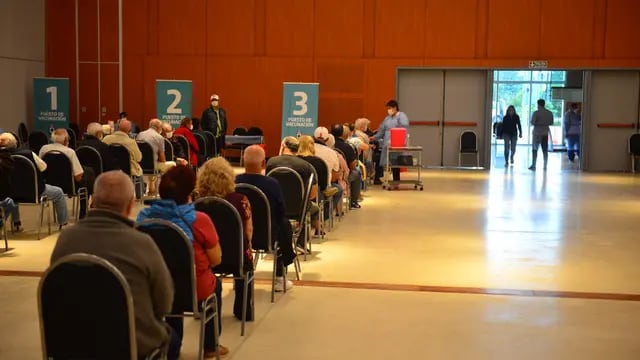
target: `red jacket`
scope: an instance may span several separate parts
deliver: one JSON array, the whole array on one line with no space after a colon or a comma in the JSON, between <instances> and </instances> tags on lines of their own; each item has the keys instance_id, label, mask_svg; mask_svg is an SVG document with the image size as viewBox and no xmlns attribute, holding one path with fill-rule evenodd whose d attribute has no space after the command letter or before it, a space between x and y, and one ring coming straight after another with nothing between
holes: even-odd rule
<instances>
[{"instance_id":1,"label":"red jacket","mask_svg":"<svg viewBox=\"0 0 640 360\"><path fill-rule=\"evenodd\" d=\"M182 126L174 131L174 136L177 135L184 136L187 140L189 144L190 150L189 148L190 154L190 162L192 166L198 166L198 156L199 150L198 143L193 134L191 130L184 126Z\"/></svg>"}]
</instances>

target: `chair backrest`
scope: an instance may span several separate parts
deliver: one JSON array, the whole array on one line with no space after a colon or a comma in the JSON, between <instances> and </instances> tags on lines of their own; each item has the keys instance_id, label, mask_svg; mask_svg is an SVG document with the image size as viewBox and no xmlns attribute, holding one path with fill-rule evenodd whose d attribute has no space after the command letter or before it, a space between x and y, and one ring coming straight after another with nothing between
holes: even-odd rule
<instances>
[{"instance_id":1,"label":"chair backrest","mask_svg":"<svg viewBox=\"0 0 640 360\"><path fill-rule=\"evenodd\" d=\"M461 133L460 139L460 152L464 153L465 152L477 152L477 137L475 132L471 130L466 130Z\"/></svg>"},{"instance_id":2,"label":"chair backrest","mask_svg":"<svg viewBox=\"0 0 640 360\"><path fill-rule=\"evenodd\" d=\"M38 289L38 303L43 359L137 359L137 349L133 300L129 285L120 271L108 261L96 256L85 254L71 254L60 259L47 269L40 281Z\"/></svg>"},{"instance_id":3,"label":"chair backrest","mask_svg":"<svg viewBox=\"0 0 640 360\"><path fill-rule=\"evenodd\" d=\"M155 170L154 151L151 145L144 141L136 141L139 149L142 155L142 158L139 163L141 167L144 174L154 174Z\"/></svg>"},{"instance_id":4,"label":"chair backrest","mask_svg":"<svg viewBox=\"0 0 640 360\"><path fill-rule=\"evenodd\" d=\"M257 127L250 127L247 131L246 135L251 136L264 136L263 131L261 128Z\"/></svg>"},{"instance_id":5,"label":"chair backrest","mask_svg":"<svg viewBox=\"0 0 640 360\"><path fill-rule=\"evenodd\" d=\"M116 168L113 170L120 170L130 176L131 174L131 169L130 156L129 152L127 148L120 144L109 144L109 152L111 155L113 166Z\"/></svg>"},{"instance_id":6,"label":"chair backrest","mask_svg":"<svg viewBox=\"0 0 640 360\"><path fill-rule=\"evenodd\" d=\"M70 124L69 122L69 130L73 131L74 137L76 140L80 140L80 136L81 132L79 127L77 123L75 123L71 122ZM71 137L71 132L69 134Z\"/></svg>"},{"instance_id":7,"label":"chair backrest","mask_svg":"<svg viewBox=\"0 0 640 360\"><path fill-rule=\"evenodd\" d=\"M636 156L640 156L640 133L633 133L629 138L628 145L629 153Z\"/></svg>"},{"instance_id":8,"label":"chair backrest","mask_svg":"<svg viewBox=\"0 0 640 360\"><path fill-rule=\"evenodd\" d=\"M205 136L207 144L207 157L210 158L215 156L216 154L216 141L215 136L212 132L208 131L202 131L201 133Z\"/></svg>"},{"instance_id":9,"label":"chair backrest","mask_svg":"<svg viewBox=\"0 0 640 360\"><path fill-rule=\"evenodd\" d=\"M0 149L0 199L4 199L10 197L12 188L11 183L11 173L14 167L14 160L8 150ZM1 216L0 219L4 219ZM0 228L2 228L1 224Z\"/></svg>"},{"instance_id":10,"label":"chair backrest","mask_svg":"<svg viewBox=\"0 0 640 360\"><path fill-rule=\"evenodd\" d=\"M16 144L17 148L22 148L22 146L26 144L28 140L22 141L24 140L20 139L19 135L13 132L8 131L11 133L16 140Z\"/></svg>"},{"instance_id":11,"label":"chair backrest","mask_svg":"<svg viewBox=\"0 0 640 360\"><path fill-rule=\"evenodd\" d=\"M68 146L73 149L75 149L77 144L78 134L74 129L70 127L70 128L67 129L69 143Z\"/></svg>"},{"instance_id":12,"label":"chair backrest","mask_svg":"<svg viewBox=\"0 0 640 360\"><path fill-rule=\"evenodd\" d=\"M174 135L175 140L180 143L181 147L182 147L186 154L186 159L189 163L189 164L194 166L195 167L199 164L191 164L191 160L190 162L191 156L191 151L188 140L183 136L179 135Z\"/></svg>"},{"instance_id":13,"label":"chair backrest","mask_svg":"<svg viewBox=\"0 0 640 360\"><path fill-rule=\"evenodd\" d=\"M308 156L303 158L312 165L315 171L315 175L317 180L319 190L325 190L329 184L329 172L328 167L325 161L320 158L316 156Z\"/></svg>"},{"instance_id":14,"label":"chair backrest","mask_svg":"<svg viewBox=\"0 0 640 360\"><path fill-rule=\"evenodd\" d=\"M206 213L211 219L215 226L218 236L220 245L223 250L222 261L219 265L214 268L214 272L224 274L233 274L238 275L243 273L244 261L244 251L243 224L240 215L234 206L225 199L214 197L204 197L196 200L194 203L196 210Z\"/></svg>"},{"instance_id":15,"label":"chair backrest","mask_svg":"<svg viewBox=\"0 0 640 360\"><path fill-rule=\"evenodd\" d=\"M206 137L201 133L199 132L194 132L193 134L198 144L199 150L199 155L200 155L205 158L208 156L208 149Z\"/></svg>"},{"instance_id":16,"label":"chair backrest","mask_svg":"<svg viewBox=\"0 0 640 360\"><path fill-rule=\"evenodd\" d=\"M104 170L103 161L101 156L99 152L95 148L88 146L79 146L75 151L81 165L92 168L96 176L100 175Z\"/></svg>"},{"instance_id":17,"label":"chair backrest","mask_svg":"<svg viewBox=\"0 0 640 360\"><path fill-rule=\"evenodd\" d=\"M20 122L19 126L18 127L18 138L20 142L24 143L28 142L29 132L28 128L24 122Z\"/></svg>"},{"instance_id":18,"label":"chair backrest","mask_svg":"<svg viewBox=\"0 0 640 360\"><path fill-rule=\"evenodd\" d=\"M160 219L147 219L136 224L136 229L147 234L154 240L161 252L164 260L172 276L175 291L171 314L182 314L186 312L197 312L198 310L195 277L195 270L193 248L192 241L187 236L181 228L169 221Z\"/></svg>"},{"instance_id":19,"label":"chair backrest","mask_svg":"<svg viewBox=\"0 0 640 360\"><path fill-rule=\"evenodd\" d=\"M38 180L38 173L33 162L28 159L25 156L13 154L12 157L14 161L14 167L11 173L10 180L12 185L10 197L16 202L31 203L38 204L40 201L40 196Z\"/></svg>"},{"instance_id":20,"label":"chair backrest","mask_svg":"<svg viewBox=\"0 0 640 360\"><path fill-rule=\"evenodd\" d=\"M238 127L233 129L232 135L241 135L239 136L247 135L247 129L244 127Z\"/></svg>"},{"instance_id":21,"label":"chair backrest","mask_svg":"<svg viewBox=\"0 0 640 360\"><path fill-rule=\"evenodd\" d=\"M38 131L34 131L29 134L28 139L29 147L31 151L37 154L39 154L41 148L49 143L49 138L44 132Z\"/></svg>"},{"instance_id":22,"label":"chair backrest","mask_svg":"<svg viewBox=\"0 0 640 360\"><path fill-rule=\"evenodd\" d=\"M307 198L305 190L304 181L296 171L290 168L284 167L277 167L268 172L267 176L272 177L278 181L283 192L286 209L285 211L287 218L301 221L302 217L303 207L306 206L305 198Z\"/></svg>"},{"instance_id":23,"label":"chair backrest","mask_svg":"<svg viewBox=\"0 0 640 360\"><path fill-rule=\"evenodd\" d=\"M168 139L166 138L164 139L165 149L165 157L166 161L174 161L174 150L172 142Z\"/></svg>"},{"instance_id":24,"label":"chair backrest","mask_svg":"<svg viewBox=\"0 0 640 360\"><path fill-rule=\"evenodd\" d=\"M243 194L247 197L251 206L253 230L252 242L252 246L254 250L272 251L272 244L271 211L269 201L264 192L254 185L243 183L238 183L235 188L236 192Z\"/></svg>"},{"instance_id":25,"label":"chair backrest","mask_svg":"<svg viewBox=\"0 0 640 360\"><path fill-rule=\"evenodd\" d=\"M48 151L42 158L47 165L47 169L45 173L46 181L47 184L59 187L62 189L64 194L69 195L76 195L75 181L74 178L73 171L70 159L64 154L58 151Z\"/></svg>"}]
</instances>

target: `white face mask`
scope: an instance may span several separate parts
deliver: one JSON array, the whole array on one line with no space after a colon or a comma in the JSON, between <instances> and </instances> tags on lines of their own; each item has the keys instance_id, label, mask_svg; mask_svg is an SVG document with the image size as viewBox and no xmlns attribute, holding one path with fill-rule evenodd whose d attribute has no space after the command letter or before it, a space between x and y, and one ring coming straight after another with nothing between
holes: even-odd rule
<instances>
[{"instance_id":1,"label":"white face mask","mask_svg":"<svg viewBox=\"0 0 640 360\"><path fill-rule=\"evenodd\" d=\"M193 130L193 125L190 125L189 128L191 130Z\"/></svg>"},{"instance_id":2,"label":"white face mask","mask_svg":"<svg viewBox=\"0 0 640 360\"><path fill-rule=\"evenodd\" d=\"M392 108L388 109L387 110L389 116L393 116L394 114L394 109L390 109Z\"/></svg>"},{"instance_id":3,"label":"white face mask","mask_svg":"<svg viewBox=\"0 0 640 360\"><path fill-rule=\"evenodd\" d=\"M166 135L167 138L172 138L173 134L173 132L167 132Z\"/></svg>"},{"instance_id":4,"label":"white face mask","mask_svg":"<svg viewBox=\"0 0 640 360\"><path fill-rule=\"evenodd\" d=\"M212 101L211 104L213 107L217 107L219 103L219 101Z\"/></svg>"}]
</instances>

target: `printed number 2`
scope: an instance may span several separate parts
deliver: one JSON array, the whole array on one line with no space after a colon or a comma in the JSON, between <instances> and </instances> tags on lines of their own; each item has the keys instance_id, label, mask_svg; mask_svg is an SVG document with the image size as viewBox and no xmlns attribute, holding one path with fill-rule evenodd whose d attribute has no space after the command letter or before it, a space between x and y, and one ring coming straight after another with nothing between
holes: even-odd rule
<instances>
[{"instance_id":1,"label":"printed number 2","mask_svg":"<svg viewBox=\"0 0 640 360\"><path fill-rule=\"evenodd\" d=\"M308 109L307 103L308 99L308 96L306 92L300 91L296 91L293 93L294 97L299 98L299 100L296 100L295 105L299 107L299 109L294 109L293 111L293 115L298 116L304 115L307 113Z\"/></svg>"},{"instance_id":2,"label":"printed number 2","mask_svg":"<svg viewBox=\"0 0 640 360\"><path fill-rule=\"evenodd\" d=\"M174 99L167 109L167 113L170 114L182 114L182 109L177 107L181 100L182 96L179 90L175 89L170 89L168 90L167 91L167 95L173 95Z\"/></svg>"},{"instance_id":3,"label":"printed number 2","mask_svg":"<svg viewBox=\"0 0 640 360\"><path fill-rule=\"evenodd\" d=\"M50 93L51 103L51 107L50 107L52 111L56 111L57 109L57 87L54 86L46 88L46 91L49 95Z\"/></svg>"}]
</instances>

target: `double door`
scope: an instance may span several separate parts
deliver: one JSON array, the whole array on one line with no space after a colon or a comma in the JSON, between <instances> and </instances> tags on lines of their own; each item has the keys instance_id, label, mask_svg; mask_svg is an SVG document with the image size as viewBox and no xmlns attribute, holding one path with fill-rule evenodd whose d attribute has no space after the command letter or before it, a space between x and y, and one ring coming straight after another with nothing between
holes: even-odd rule
<instances>
[{"instance_id":1,"label":"double door","mask_svg":"<svg viewBox=\"0 0 640 360\"><path fill-rule=\"evenodd\" d=\"M485 125L490 111L488 99L491 95L491 72L484 70L446 70L424 69L399 69L397 79L397 96L401 110L407 114L411 124L410 131L410 145L423 147L422 161L424 166L433 167L459 167L460 137L463 131L470 130L475 132L480 159L479 166L484 167L489 158L486 145L490 140L489 127ZM475 155L464 155L462 166L476 166Z\"/></svg>"}]
</instances>

